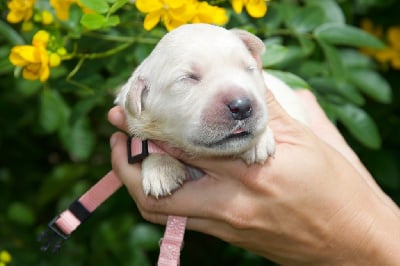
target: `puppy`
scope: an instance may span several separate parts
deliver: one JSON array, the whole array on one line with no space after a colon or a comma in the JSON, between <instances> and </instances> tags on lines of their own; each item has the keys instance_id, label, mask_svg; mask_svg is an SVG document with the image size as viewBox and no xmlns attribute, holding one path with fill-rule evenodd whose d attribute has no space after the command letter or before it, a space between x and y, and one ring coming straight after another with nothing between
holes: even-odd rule
<instances>
[{"instance_id":1,"label":"puppy","mask_svg":"<svg viewBox=\"0 0 400 266\"><path fill-rule=\"evenodd\" d=\"M265 49L264 43L257 37L245 31L239 30L227 30L223 28L206 24L188 24L180 27L165 35L150 54L137 68L118 94L115 102L125 109L130 134L141 139L154 139L164 141L196 157L228 156L241 158L248 164L265 162L269 156L274 155L275 145L273 133L268 126L268 114L265 97L267 87L275 92L277 98L287 111L299 120L304 121L304 115L292 91L280 80L262 71L260 55ZM156 197L168 195L180 186L186 178L185 166L181 162L166 154L151 154L142 163L143 188L145 193Z\"/></svg>"}]
</instances>

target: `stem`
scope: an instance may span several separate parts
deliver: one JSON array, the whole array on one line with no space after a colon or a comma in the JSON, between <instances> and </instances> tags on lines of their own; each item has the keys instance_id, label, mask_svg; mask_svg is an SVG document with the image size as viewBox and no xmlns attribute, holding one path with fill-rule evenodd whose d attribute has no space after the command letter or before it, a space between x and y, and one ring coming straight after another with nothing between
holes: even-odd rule
<instances>
[{"instance_id":1,"label":"stem","mask_svg":"<svg viewBox=\"0 0 400 266\"><path fill-rule=\"evenodd\" d=\"M107 57L115 54L125 49L131 45L137 42L139 43L154 44L160 39L153 38L133 37L110 36L97 34L91 34L89 35L100 37L103 39L108 40L116 41L121 42L123 41L126 42L116 47L106 51L98 53L87 53L89 54L81 53L75 53L68 54L62 57L62 60L69 60L74 58L89 59L97 59Z\"/></svg>"},{"instance_id":2,"label":"stem","mask_svg":"<svg viewBox=\"0 0 400 266\"><path fill-rule=\"evenodd\" d=\"M120 36L116 36L101 34L94 32L86 32L85 35L91 37L100 39L105 40L119 42L134 42L150 44L154 44L158 42L160 40L156 38L131 37Z\"/></svg>"},{"instance_id":3,"label":"stem","mask_svg":"<svg viewBox=\"0 0 400 266\"><path fill-rule=\"evenodd\" d=\"M125 49L134 43L135 42L128 42L107 51L99 53L83 54L79 53L75 54L75 57L82 59L97 59L107 57L115 54Z\"/></svg>"}]
</instances>

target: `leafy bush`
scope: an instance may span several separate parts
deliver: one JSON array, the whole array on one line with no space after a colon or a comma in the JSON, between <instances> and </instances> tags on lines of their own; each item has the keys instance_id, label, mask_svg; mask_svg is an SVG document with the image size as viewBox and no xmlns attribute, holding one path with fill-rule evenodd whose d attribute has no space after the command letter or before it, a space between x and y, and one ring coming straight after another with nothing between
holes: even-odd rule
<instances>
[{"instance_id":1,"label":"leafy bush","mask_svg":"<svg viewBox=\"0 0 400 266\"><path fill-rule=\"evenodd\" d=\"M0 107L2 128L0 132L1 161L0 168L1 199L0 220L0 250L7 250L12 256L11 262L1 261L10 265L154 265L158 252L158 240L164 228L143 221L127 193L122 189L100 208L87 223L67 242L59 253L52 255L40 253L35 238L53 216L85 191L110 169L108 139L114 130L106 121L107 110L112 106L114 93L166 32L181 24L199 22L222 24L225 28L240 27L257 35L265 41L266 51L262 59L263 67L284 80L294 88L306 88L313 91L331 119L335 122L385 190L396 200L400 202L399 153L399 92L390 88L400 84L397 70L400 66L400 28L393 24L396 15L388 16L400 6L396 1L360 0L355 1L313 0L274 0L253 5L244 1L211 0L207 2L189 1L137 0L135 4L124 0L33 0L27 1L14 0L0 3L1 16L0 23ZM268 265L268 261L208 236L190 232L186 236L182 265Z\"/></svg>"}]
</instances>

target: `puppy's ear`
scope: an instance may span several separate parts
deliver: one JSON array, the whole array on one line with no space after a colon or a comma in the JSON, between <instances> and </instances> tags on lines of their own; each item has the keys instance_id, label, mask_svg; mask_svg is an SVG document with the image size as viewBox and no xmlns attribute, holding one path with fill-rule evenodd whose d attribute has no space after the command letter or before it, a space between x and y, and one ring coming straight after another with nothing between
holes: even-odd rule
<instances>
[{"instance_id":1,"label":"puppy's ear","mask_svg":"<svg viewBox=\"0 0 400 266\"><path fill-rule=\"evenodd\" d=\"M265 50L265 46L261 39L260 39L256 36L246 31L237 29L231 29L230 31L240 38L247 47L251 54L255 59L259 68L261 69L262 67L261 55Z\"/></svg>"},{"instance_id":2,"label":"puppy's ear","mask_svg":"<svg viewBox=\"0 0 400 266\"><path fill-rule=\"evenodd\" d=\"M135 116L139 116L140 114L143 109L143 100L144 102L146 95L147 97L147 90L146 83L144 79L140 77L136 77L129 81L125 86L129 86L126 95L124 106L127 112L128 112Z\"/></svg>"}]
</instances>

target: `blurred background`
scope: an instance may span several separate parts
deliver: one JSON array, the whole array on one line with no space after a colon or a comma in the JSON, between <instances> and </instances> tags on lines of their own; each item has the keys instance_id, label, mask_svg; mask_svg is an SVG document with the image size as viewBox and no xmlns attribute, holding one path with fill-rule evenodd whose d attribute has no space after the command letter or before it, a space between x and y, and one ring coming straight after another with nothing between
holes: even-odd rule
<instances>
[{"instance_id":1,"label":"blurred background","mask_svg":"<svg viewBox=\"0 0 400 266\"><path fill-rule=\"evenodd\" d=\"M113 104L114 93L119 86L127 80L133 70L149 53L159 39L168 31L180 24L196 22L204 22L246 29L263 39L267 49L263 59L263 66L295 88L307 88L313 91L321 104L387 194L400 204L400 176L399 172L400 152L400 18L398 14L400 2L395 0L273 0L252 5L242 0L239 6L232 6L230 1L180 1L180 17L168 20L173 10L167 6L170 1L84 0L63 1L59 0L2 0L0 4L0 259L0 265L155 265L158 254L158 243L165 227L148 223L141 218L134 203L124 188L119 191L97 210L87 222L54 254L40 252L36 238L54 216L82 194L110 169L109 137L115 130L107 121L107 112ZM271 262L209 236L194 232L186 232L181 265L275 265ZM145 18L153 12L162 12L161 21L150 21ZM160 10L151 10L145 4L164 4Z\"/></svg>"}]
</instances>

